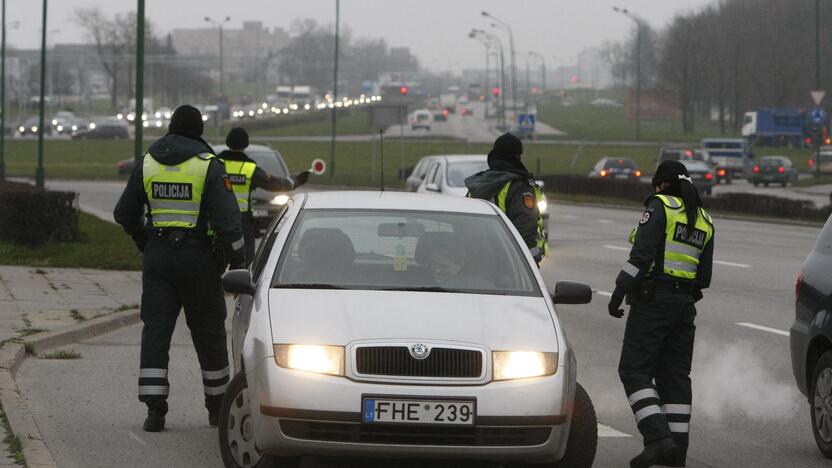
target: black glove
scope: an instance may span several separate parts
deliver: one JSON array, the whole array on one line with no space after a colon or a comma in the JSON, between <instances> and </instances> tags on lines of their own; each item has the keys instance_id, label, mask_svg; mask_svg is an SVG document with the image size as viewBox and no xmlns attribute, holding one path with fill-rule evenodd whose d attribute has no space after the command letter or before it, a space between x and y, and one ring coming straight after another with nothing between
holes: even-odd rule
<instances>
[{"instance_id":1,"label":"black glove","mask_svg":"<svg viewBox=\"0 0 832 468\"><path fill-rule=\"evenodd\" d=\"M310 175L310 171L307 170L298 174L294 177L294 187L296 188L307 183L308 179Z\"/></svg>"},{"instance_id":2,"label":"black glove","mask_svg":"<svg viewBox=\"0 0 832 468\"><path fill-rule=\"evenodd\" d=\"M608 310L610 315L615 318L622 318L624 314L624 311L621 307L624 298L624 294L616 290L612 295L610 301L608 305Z\"/></svg>"},{"instance_id":3,"label":"black glove","mask_svg":"<svg viewBox=\"0 0 832 468\"><path fill-rule=\"evenodd\" d=\"M230 263L229 270L242 269L246 269L246 260L245 249L241 248L241 249L234 250L229 252L229 257Z\"/></svg>"},{"instance_id":4,"label":"black glove","mask_svg":"<svg viewBox=\"0 0 832 468\"><path fill-rule=\"evenodd\" d=\"M139 251L143 253L146 245L148 241L148 235L146 231L142 230L141 232L132 237L135 244Z\"/></svg>"}]
</instances>

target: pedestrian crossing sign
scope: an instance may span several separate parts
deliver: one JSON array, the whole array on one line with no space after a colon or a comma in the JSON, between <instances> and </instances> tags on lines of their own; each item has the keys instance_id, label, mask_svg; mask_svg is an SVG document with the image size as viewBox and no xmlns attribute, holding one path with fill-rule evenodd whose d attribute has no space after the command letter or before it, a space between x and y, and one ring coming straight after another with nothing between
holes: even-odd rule
<instances>
[{"instance_id":1,"label":"pedestrian crossing sign","mask_svg":"<svg viewBox=\"0 0 832 468\"><path fill-rule=\"evenodd\" d=\"M525 131L533 131L535 127L536 119L536 114L519 114L518 119L518 126L520 130Z\"/></svg>"}]
</instances>

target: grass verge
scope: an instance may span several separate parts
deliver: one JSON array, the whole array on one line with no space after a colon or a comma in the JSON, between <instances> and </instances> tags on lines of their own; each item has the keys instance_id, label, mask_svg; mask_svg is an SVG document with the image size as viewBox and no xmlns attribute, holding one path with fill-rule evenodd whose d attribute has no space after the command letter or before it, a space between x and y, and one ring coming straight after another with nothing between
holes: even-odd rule
<instances>
[{"instance_id":1,"label":"grass verge","mask_svg":"<svg viewBox=\"0 0 832 468\"><path fill-rule=\"evenodd\" d=\"M71 360L83 358L82 357L81 353L71 349L69 350L57 350L46 353L41 354L37 357L40 359L55 360Z\"/></svg>"},{"instance_id":2,"label":"grass verge","mask_svg":"<svg viewBox=\"0 0 832 468\"><path fill-rule=\"evenodd\" d=\"M131 240L120 227L81 212L79 222L82 239L76 242L51 242L35 248L0 240L0 264L9 265L20 265L36 267L60 267L89 268L111 270L140 270L142 266L142 257Z\"/></svg>"},{"instance_id":3,"label":"grass verge","mask_svg":"<svg viewBox=\"0 0 832 468\"><path fill-rule=\"evenodd\" d=\"M10 424L3 408L0 405L0 423L5 433L3 440L7 451L16 464L24 467L28 467L24 456L22 442L18 436L11 430Z\"/></svg>"}]
</instances>

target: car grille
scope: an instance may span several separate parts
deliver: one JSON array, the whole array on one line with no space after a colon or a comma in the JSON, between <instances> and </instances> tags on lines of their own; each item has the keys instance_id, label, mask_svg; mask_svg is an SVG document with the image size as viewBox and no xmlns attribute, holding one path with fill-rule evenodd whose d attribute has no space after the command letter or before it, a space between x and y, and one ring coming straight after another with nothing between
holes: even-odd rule
<instances>
[{"instance_id":1,"label":"car grille","mask_svg":"<svg viewBox=\"0 0 832 468\"><path fill-rule=\"evenodd\" d=\"M411 357L408 347L400 346L374 346L356 348L356 370L358 374L410 377L451 378L476 378L482 376L483 356L481 352L476 350L445 348L432 348L427 358L421 360Z\"/></svg>"},{"instance_id":2,"label":"car grille","mask_svg":"<svg viewBox=\"0 0 832 468\"><path fill-rule=\"evenodd\" d=\"M354 423L314 422L294 420L280 420L281 430L285 436L297 439L319 441L379 444L413 445L466 446L531 446L544 444L550 436L551 427L456 427L422 426L369 425Z\"/></svg>"}]
</instances>

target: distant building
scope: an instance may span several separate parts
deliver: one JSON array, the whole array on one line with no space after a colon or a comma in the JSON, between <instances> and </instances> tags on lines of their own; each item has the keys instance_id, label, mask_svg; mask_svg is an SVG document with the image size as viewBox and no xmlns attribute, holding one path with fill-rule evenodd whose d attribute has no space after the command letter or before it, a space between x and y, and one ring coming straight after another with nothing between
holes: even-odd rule
<instances>
[{"instance_id":1,"label":"distant building","mask_svg":"<svg viewBox=\"0 0 832 468\"><path fill-rule=\"evenodd\" d=\"M223 65L226 83L235 81L252 83L264 80L276 83L278 79L277 74L276 59L277 53L289 43L289 34L281 28L266 29L261 21L245 21L240 29L223 27ZM219 79L219 32L216 26L208 26L201 28L178 28L171 32L173 46L179 56L200 57L215 68L212 74L215 78Z\"/></svg>"}]
</instances>

